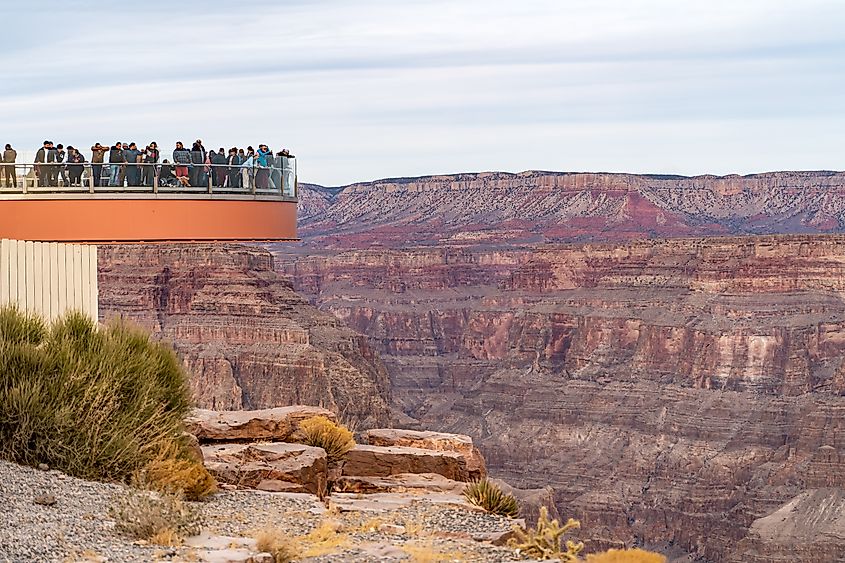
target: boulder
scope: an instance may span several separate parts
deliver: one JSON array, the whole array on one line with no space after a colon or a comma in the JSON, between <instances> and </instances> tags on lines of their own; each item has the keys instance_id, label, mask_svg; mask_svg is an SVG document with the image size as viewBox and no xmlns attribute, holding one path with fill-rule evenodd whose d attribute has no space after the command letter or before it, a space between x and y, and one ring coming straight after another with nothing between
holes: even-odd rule
<instances>
[{"instance_id":1,"label":"boulder","mask_svg":"<svg viewBox=\"0 0 845 563\"><path fill-rule=\"evenodd\" d=\"M378 493L434 492L461 494L467 483L452 480L438 474L430 473L422 473L420 474L400 474L383 477L377 476L343 476L333 483L333 492L350 493L363 493L367 494Z\"/></svg>"},{"instance_id":2,"label":"boulder","mask_svg":"<svg viewBox=\"0 0 845 563\"><path fill-rule=\"evenodd\" d=\"M460 453L464 456L470 479L479 479L487 475L484 458L480 452L473 444L472 438L466 435L426 431L421 431L397 429L373 429L366 432L365 436L368 444L376 446L396 446L411 447L439 451L448 451Z\"/></svg>"},{"instance_id":3,"label":"boulder","mask_svg":"<svg viewBox=\"0 0 845 563\"><path fill-rule=\"evenodd\" d=\"M275 492L299 492L321 495L325 492L327 476L327 460L325 450L300 444L278 443L266 443L264 444L227 444L207 445L202 447L205 466L214 477L222 483L235 485L241 488L249 488Z\"/></svg>"},{"instance_id":4,"label":"boulder","mask_svg":"<svg viewBox=\"0 0 845 563\"><path fill-rule=\"evenodd\" d=\"M259 410L241 411L215 411L196 408L185 421L186 431L196 436L201 443L216 442L259 441L290 441L295 437L301 421L316 416L324 416L335 422L336 416L330 411L319 407L305 406L291 406Z\"/></svg>"},{"instance_id":5,"label":"boulder","mask_svg":"<svg viewBox=\"0 0 845 563\"><path fill-rule=\"evenodd\" d=\"M410 473L434 473L455 481L467 481L469 477L465 457L460 453L448 451L436 451L427 449L395 446L388 447L358 444L347 453L342 473L343 476L369 477L382 477Z\"/></svg>"}]
</instances>

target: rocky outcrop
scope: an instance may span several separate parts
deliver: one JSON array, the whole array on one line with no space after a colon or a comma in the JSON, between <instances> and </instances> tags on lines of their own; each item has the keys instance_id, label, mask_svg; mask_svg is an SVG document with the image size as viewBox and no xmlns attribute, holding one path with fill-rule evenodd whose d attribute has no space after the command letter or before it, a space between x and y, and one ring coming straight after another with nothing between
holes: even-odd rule
<instances>
[{"instance_id":1,"label":"rocky outcrop","mask_svg":"<svg viewBox=\"0 0 845 563\"><path fill-rule=\"evenodd\" d=\"M205 409L195 409L185 421L186 430L202 442L222 441L229 442L254 441L287 442L294 440L303 420L321 416L336 422L336 417L333 412L322 408L297 405L295 406L249 411L213 411Z\"/></svg>"},{"instance_id":2,"label":"rocky outcrop","mask_svg":"<svg viewBox=\"0 0 845 563\"><path fill-rule=\"evenodd\" d=\"M315 304L367 335L389 368L395 405L424 428L469 434L484 454L491 474L525 489L552 487L559 514L579 518L592 546L617 547L621 544L671 545L712 561L731 561L743 554L735 545L756 550L758 561L781 561L785 547L760 551L750 527L808 490L843 487L845 385L845 236L797 236L691 239L608 244L352 250L280 256L280 267Z\"/></svg>"},{"instance_id":3,"label":"rocky outcrop","mask_svg":"<svg viewBox=\"0 0 845 563\"><path fill-rule=\"evenodd\" d=\"M475 446L469 436L458 434L450 434L438 432L395 429L371 429L365 433L365 439L368 445L387 447L397 446L440 451L447 451L461 454L464 459L469 479L479 479L486 476L486 469L483 457Z\"/></svg>"},{"instance_id":4,"label":"rocky outcrop","mask_svg":"<svg viewBox=\"0 0 845 563\"><path fill-rule=\"evenodd\" d=\"M385 425L389 420L390 392L385 368L364 338L331 316L317 311L275 273L271 254L253 246L187 244L171 245L102 246L99 252L100 313L104 321L118 316L134 321L175 346L191 376L191 387L200 407L222 410L254 409L307 403L327 407L367 426Z\"/></svg>"},{"instance_id":5,"label":"rocky outcrop","mask_svg":"<svg viewBox=\"0 0 845 563\"><path fill-rule=\"evenodd\" d=\"M346 454L343 469L343 476L376 477L385 477L403 474L435 473L453 481L465 481L469 480L465 456L456 452L397 446L389 447L358 444Z\"/></svg>"},{"instance_id":6,"label":"rocky outcrop","mask_svg":"<svg viewBox=\"0 0 845 563\"><path fill-rule=\"evenodd\" d=\"M623 240L659 237L746 234L843 232L845 224L845 173L824 171L804 172L777 172L744 176L681 176L527 171L517 174L492 172L380 180L330 189L305 185L300 203L301 235L323 247L360 248L375 244L391 246L426 245L449 245Z\"/></svg>"},{"instance_id":7,"label":"rocky outcrop","mask_svg":"<svg viewBox=\"0 0 845 563\"><path fill-rule=\"evenodd\" d=\"M220 482L243 488L262 490L272 492L303 492L321 496L325 493L327 484L327 455L322 449L299 444L279 443L257 444L232 444L228 443L203 446L204 464L211 474Z\"/></svg>"}]
</instances>

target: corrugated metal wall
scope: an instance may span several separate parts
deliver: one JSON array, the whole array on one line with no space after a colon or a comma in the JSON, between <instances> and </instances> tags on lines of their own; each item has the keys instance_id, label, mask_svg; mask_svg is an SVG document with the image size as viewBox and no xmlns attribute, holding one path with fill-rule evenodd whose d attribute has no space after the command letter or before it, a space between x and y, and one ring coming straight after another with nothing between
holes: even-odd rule
<instances>
[{"instance_id":1,"label":"corrugated metal wall","mask_svg":"<svg viewBox=\"0 0 845 563\"><path fill-rule=\"evenodd\" d=\"M48 320L54 320L69 310L77 310L89 316L96 321L98 316L97 246L9 240L5 239L0 242L0 305L11 303L26 311L39 314Z\"/></svg>"}]
</instances>

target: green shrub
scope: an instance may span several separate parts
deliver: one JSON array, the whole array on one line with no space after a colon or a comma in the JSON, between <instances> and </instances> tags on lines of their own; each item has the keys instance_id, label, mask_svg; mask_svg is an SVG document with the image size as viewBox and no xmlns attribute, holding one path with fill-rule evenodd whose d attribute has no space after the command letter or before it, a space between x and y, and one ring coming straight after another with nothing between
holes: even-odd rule
<instances>
[{"instance_id":1,"label":"green shrub","mask_svg":"<svg viewBox=\"0 0 845 563\"><path fill-rule=\"evenodd\" d=\"M514 518L518 515L519 509L518 503L512 495L504 493L499 486L491 482L485 478L468 483L463 491L463 495L469 503L482 508L489 513Z\"/></svg>"},{"instance_id":2,"label":"green shrub","mask_svg":"<svg viewBox=\"0 0 845 563\"><path fill-rule=\"evenodd\" d=\"M176 459L191 459L190 448L179 439L183 420L190 408L187 378L173 350L162 344L151 341L147 334L119 322L102 328L80 314L70 314L48 328L39 320L13 309L2 309L0 313L0 458L28 465L43 463L78 477L105 480L127 480L164 454Z\"/></svg>"},{"instance_id":3,"label":"green shrub","mask_svg":"<svg viewBox=\"0 0 845 563\"><path fill-rule=\"evenodd\" d=\"M584 547L584 543L568 540L563 543L563 536L573 529L580 528L580 522L570 518L565 525L561 526L557 519L549 520L548 510L544 505L541 509L536 528L525 529L519 526L513 526L514 537L509 540L508 545L516 549L522 555L540 560L557 559L562 563L574 563L579 561L578 556Z\"/></svg>"},{"instance_id":4,"label":"green shrub","mask_svg":"<svg viewBox=\"0 0 845 563\"><path fill-rule=\"evenodd\" d=\"M300 422L300 432L303 436L301 442L307 445L322 448L327 452L327 461L330 465L334 465L342 461L344 457L355 445L353 433L343 426L335 423L323 416L315 416Z\"/></svg>"}]
</instances>

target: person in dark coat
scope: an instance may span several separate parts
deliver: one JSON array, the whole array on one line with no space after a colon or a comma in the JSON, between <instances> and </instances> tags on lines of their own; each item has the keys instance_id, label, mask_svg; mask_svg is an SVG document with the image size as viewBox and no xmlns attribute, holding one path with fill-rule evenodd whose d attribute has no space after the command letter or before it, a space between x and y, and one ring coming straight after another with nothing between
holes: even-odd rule
<instances>
[{"instance_id":1,"label":"person in dark coat","mask_svg":"<svg viewBox=\"0 0 845 563\"><path fill-rule=\"evenodd\" d=\"M122 143L118 142L110 148L109 155L109 167L110 173L109 182L109 186L115 187L119 186L121 187L124 185L120 179L120 173L122 164L124 160Z\"/></svg>"},{"instance_id":2,"label":"person in dark coat","mask_svg":"<svg viewBox=\"0 0 845 563\"><path fill-rule=\"evenodd\" d=\"M56 159L57 165L54 172L51 185L58 186L58 180L60 174L63 186L69 186L69 181L64 163L67 155L63 144L58 144L56 147Z\"/></svg>"},{"instance_id":3,"label":"person in dark coat","mask_svg":"<svg viewBox=\"0 0 845 563\"><path fill-rule=\"evenodd\" d=\"M16 172L14 164L18 153L12 148L11 144L6 144L2 157L4 165L4 174L6 187L11 188L17 188L17 183Z\"/></svg>"},{"instance_id":4,"label":"person in dark coat","mask_svg":"<svg viewBox=\"0 0 845 563\"><path fill-rule=\"evenodd\" d=\"M228 178L227 179L227 187L236 189L242 187L241 182L241 174L240 165L244 162L239 155L237 148L233 147L229 151L226 161Z\"/></svg>"},{"instance_id":5,"label":"person in dark coat","mask_svg":"<svg viewBox=\"0 0 845 563\"><path fill-rule=\"evenodd\" d=\"M78 150L71 146L68 146L67 153L67 166L70 186L80 186L85 160L83 156Z\"/></svg>"},{"instance_id":6,"label":"person in dark coat","mask_svg":"<svg viewBox=\"0 0 845 563\"><path fill-rule=\"evenodd\" d=\"M140 186L141 173L139 163L141 159L141 151L137 150L137 144L133 142L129 144L127 149L123 151L126 164L126 180L128 186Z\"/></svg>"},{"instance_id":7,"label":"person in dark coat","mask_svg":"<svg viewBox=\"0 0 845 563\"><path fill-rule=\"evenodd\" d=\"M51 141L45 140L42 147L36 152L35 161L36 164L35 169L38 180L38 186L45 187L51 186L51 180L55 169L56 151Z\"/></svg>"},{"instance_id":8,"label":"person in dark coat","mask_svg":"<svg viewBox=\"0 0 845 563\"><path fill-rule=\"evenodd\" d=\"M207 182L203 178L204 174L203 170L207 154L200 140L198 140L192 144L191 157L192 166L190 170L190 186L207 186Z\"/></svg>"},{"instance_id":9,"label":"person in dark coat","mask_svg":"<svg viewBox=\"0 0 845 563\"><path fill-rule=\"evenodd\" d=\"M226 167L227 161L225 149L221 147L217 152L211 151L210 155L212 167L213 181L214 186L219 187L224 187L227 171Z\"/></svg>"},{"instance_id":10,"label":"person in dark coat","mask_svg":"<svg viewBox=\"0 0 845 563\"><path fill-rule=\"evenodd\" d=\"M152 142L145 150L143 153L143 167L141 185L151 187L154 185L156 166L161 155L156 142Z\"/></svg>"}]
</instances>

